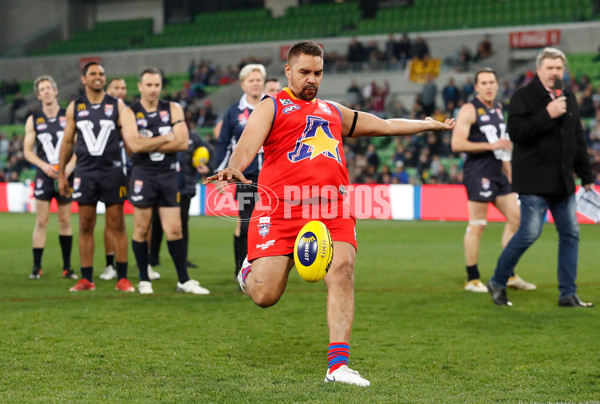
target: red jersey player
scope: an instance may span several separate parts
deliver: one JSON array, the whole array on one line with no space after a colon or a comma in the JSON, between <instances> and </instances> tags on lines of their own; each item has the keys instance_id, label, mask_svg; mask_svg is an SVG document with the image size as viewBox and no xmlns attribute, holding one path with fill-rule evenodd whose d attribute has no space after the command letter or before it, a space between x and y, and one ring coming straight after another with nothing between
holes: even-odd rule
<instances>
[{"instance_id":1,"label":"red jersey player","mask_svg":"<svg viewBox=\"0 0 600 404\"><path fill-rule=\"evenodd\" d=\"M334 243L334 259L324 280L328 289L327 312L329 331L329 365L324 382L339 382L369 387L370 382L348 367L349 342L354 312L353 275L356 252L355 221L344 208L343 197L349 181L343 151L342 138L348 136L394 136L409 135L425 131L440 131L452 129L455 124L453 118L440 123L429 118L424 120L382 119L370 114L351 110L336 103L323 101L316 98L323 75L323 49L315 43L304 41L295 44L290 48L285 71L289 86L275 96L264 99L251 115L227 168L208 178L205 183L217 180L249 183L241 173L263 146L265 161L258 182L261 198L274 197L275 201L270 212L255 208L250 224L248 247L249 256L238 276L239 284L259 307L268 307L277 303L285 290L289 272L294 264L292 256L295 238L302 226L311 220L322 220L329 229Z\"/></svg>"}]
</instances>

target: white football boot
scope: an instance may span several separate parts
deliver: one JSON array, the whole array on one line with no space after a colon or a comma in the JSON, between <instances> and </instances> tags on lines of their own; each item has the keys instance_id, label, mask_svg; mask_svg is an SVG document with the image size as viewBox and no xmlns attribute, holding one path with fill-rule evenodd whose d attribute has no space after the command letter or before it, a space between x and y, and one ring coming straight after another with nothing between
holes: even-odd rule
<instances>
[{"instance_id":1,"label":"white football boot","mask_svg":"<svg viewBox=\"0 0 600 404\"><path fill-rule=\"evenodd\" d=\"M528 282L524 280L518 275L514 275L514 276L509 278L506 286L512 288L519 290L528 291L534 290L538 288L535 284Z\"/></svg>"},{"instance_id":2,"label":"white football boot","mask_svg":"<svg viewBox=\"0 0 600 404\"><path fill-rule=\"evenodd\" d=\"M464 289L467 291L483 293L487 293L488 291L487 287L479 280L481 279L474 279L472 280L467 282L465 285Z\"/></svg>"},{"instance_id":3,"label":"white football boot","mask_svg":"<svg viewBox=\"0 0 600 404\"><path fill-rule=\"evenodd\" d=\"M358 372L351 369L346 365L342 365L337 369L330 373L328 368L325 378L325 383L332 382L336 382L350 384L360 386L370 386L370 382L366 379L362 378Z\"/></svg>"},{"instance_id":4,"label":"white football boot","mask_svg":"<svg viewBox=\"0 0 600 404\"><path fill-rule=\"evenodd\" d=\"M103 280L111 280L117 277L117 273L113 266L112 265L108 265L104 270L104 272L98 277Z\"/></svg>"},{"instance_id":5,"label":"white football boot","mask_svg":"<svg viewBox=\"0 0 600 404\"><path fill-rule=\"evenodd\" d=\"M237 282L238 280L240 290L244 293L246 293L245 284L242 274L244 269L251 265L248 260L248 259L247 255L243 262L242 266L237 276Z\"/></svg>"},{"instance_id":6,"label":"white football boot","mask_svg":"<svg viewBox=\"0 0 600 404\"><path fill-rule=\"evenodd\" d=\"M140 281L138 285L138 290L140 294L153 294L153 292L152 283L148 281Z\"/></svg>"},{"instance_id":7,"label":"white football boot","mask_svg":"<svg viewBox=\"0 0 600 404\"><path fill-rule=\"evenodd\" d=\"M149 264L148 263L148 268L147 270L149 279L152 280L156 280L161 278L159 277L161 277L159 273L153 270L152 266Z\"/></svg>"},{"instance_id":8,"label":"white football boot","mask_svg":"<svg viewBox=\"0 0 600 404\"><path fill-rule=\"evenodd\" d=\"M177 292L181 292L199 295L206 295L210 293L208 289L201 287L198 281L191 279L182 284L178 282L177 285Z\"/></svg>"}]
</instances>

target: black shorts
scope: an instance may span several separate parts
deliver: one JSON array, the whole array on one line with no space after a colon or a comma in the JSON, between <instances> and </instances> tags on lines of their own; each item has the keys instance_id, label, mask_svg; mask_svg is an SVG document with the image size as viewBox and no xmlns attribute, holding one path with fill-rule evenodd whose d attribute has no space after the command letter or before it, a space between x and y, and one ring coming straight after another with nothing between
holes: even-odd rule
<instances>
[{"instance_id":1,"label":"black shorts","mask_svg":"<svg viewBox=\"0 0 600 404\"><path fill-rule=\"evenodd\" d=\"M39 200L50 201L55 197L58 203L64 203L73 201L71 197L64 197L60 195L57 184L57 180L49 177L38 169L35 179L34 198ZM68 178L71 189L73 182L73 175Z\"/></svg>"},{"instance_id":2,"label":"black shorts","mask_svg":"<svg viewBox=\"0 0 600 404\"><path fill-rule=\"evenodd\" d=\"M106 168L91 170L78 170L76 167L73 183L73 200L83 205L96 204L99 200L108 206L124 203L127 196L127 191L126 180L121 167Z\"/></svg>"},{"instance_id":3,"label":"black shorts","mask_svg":"<svg viewBox=\"0 0 600 404\"><path fill-rule=\"evenodd\" d=\"M506 195L512 193L512 188L506 176L502 175L501 177L492 179L483 176L475 175L468 175L470 176L465 176L463 182L466 188L469 201L486 202L494 202L498 196Z\"/></svg>"},{"instance_id":4,"label":"black shorts","mask_svg":"<svg viewBox=\"0 0 600 404\"><path fill-rule=\"evenodd\" d=\"M131 171L129 186L129 200L132 205L139 207L175 207L180 206L180 196L178 184L178 175L175 170L171 170L164 172L151 171L139 166L134 166Z\"/></svg>"}]
</instances>

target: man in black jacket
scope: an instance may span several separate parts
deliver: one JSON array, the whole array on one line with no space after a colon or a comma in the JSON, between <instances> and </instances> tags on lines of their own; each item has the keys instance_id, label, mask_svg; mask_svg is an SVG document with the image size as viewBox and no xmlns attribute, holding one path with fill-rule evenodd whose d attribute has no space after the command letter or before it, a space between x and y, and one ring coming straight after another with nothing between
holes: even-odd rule
<instances>
[{"instance_id":1,"label":"man in black jacket","mask_svg":"<svg viewBox=\"0 0 600 404\"><path fill-rule=\"evenodd\" d=\"M574 94L567 89L563 90L560 85L567 59L559 49L545 47L536 58L537 74L530 83L516 92L512 98L509 106L508 131L514 145L512 163L513 191L519 193L521 204L521 219L519 228L500 256L494 275L487 284L495 304L512 306L506 295L506 284L509 276L523 254L537 239L541 234L547 209L551 211L559 237L558 266L559 306L592 307L592 303L585 303L578 299L576 285L579 230L576 213L576 207L574 173L580 177L586 190L592 188L593 178L584 142L578 109Z\"/></svg>"}]
</instances>

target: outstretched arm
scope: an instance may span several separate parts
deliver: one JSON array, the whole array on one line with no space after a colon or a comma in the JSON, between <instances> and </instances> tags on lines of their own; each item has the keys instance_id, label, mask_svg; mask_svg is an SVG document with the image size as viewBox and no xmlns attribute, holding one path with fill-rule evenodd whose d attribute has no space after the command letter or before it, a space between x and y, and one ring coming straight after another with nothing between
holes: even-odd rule
<instances>
[{"instance_id":1,"label":"outstretched arm","mask_svg":"<svg viewBox=\"0 0 600 404\"><path fill-rule=\"evenodd\" d=\"M384 120L372 114L353 110L336 103L334 103L341 113L342 119L342 132L343 136L348 136L353 125L355 113L357 114L352 137L361 137L366 136L370 137L383 136L399 136L410 135L426 131L441 131L453 129L455 125L454 119L447 119L443 122L436 121L429 117L424 120L413 120L396 118Z\"/></svg>"}]
</instances>

